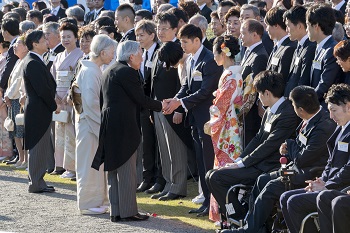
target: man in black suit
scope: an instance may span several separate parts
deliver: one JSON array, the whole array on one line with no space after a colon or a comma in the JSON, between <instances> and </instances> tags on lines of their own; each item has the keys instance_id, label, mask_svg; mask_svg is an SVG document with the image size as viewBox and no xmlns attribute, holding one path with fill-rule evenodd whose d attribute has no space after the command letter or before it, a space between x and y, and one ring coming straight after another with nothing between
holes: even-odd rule
<instances>
[{"instance_id":1,"label":"man in black suit","mask_svg":"<svg viewBox=\"0 0 350 233\"><path fill-rule=\"evenodd\" d=\"M211 20L210 14L212 13L212 11L206 4L206 2L209 0L197 0L196 2L200 10L200 12L199 13L206 18L208 24L209 22L210 24Z\"/></svg>"},{"instance_id":2,"label":"man in black suit","mask_svg":"<svg viewBox=\"0 0 350 233\"><path fill-rule=\"evenodd\" d=\"M135 41L136 39L134 28L135 11L134 11L133 7L128 4L121 4L117 9L115 13L115 24L117 28L118 32L120 32L123 36L120 41L121 42L128 41L126 40L131 40Z\"/></svg>"},{"instance_id":3,"label":"man in black suit","mask_svg":"<svg viewBox=\"0 0 350 233\"><path fill-rule=\"evenodd\" d=\"M265 18L265 22L267 26L267 31L271 39L277 41L275 45L271 54L270 54L266 69L280 73L281 73L285 81L287 81L291 64L293 59L294 51L296 48L296 42L291 41L287 32L286 31L286 26L283 20L283 15L286 10L278 7L275 7L268 11Z\"/></svg>"},{"instance_id":4,"label":"man in black suit","mask_svg":"<svg viewBox=\"0 0 350 233\"><path fill-rule=\"evenodd\" d=\"M212 104L214 96L212 95L213 91L217 89L218 82L223 70L222 67L219 67L214 60L213 53L206 49L202 44L202 33L200 29L194 25L188 24L181 28L178 35L181 40L181 45L185 53L191 54L187 60L187 64L186 79L180 90L173 99L168 100L168 106L164 109L165 114L170 114L177 108L182 106L186 112L186 120L185 124L192 126L192 132L195 148L197 161L197 165L200 177L201 185L205 199L201 207L188 213L198 213L197 217L208 215L209 211L210 193L205 182L205 175L208 170L212 169L214 161L214 153L212 141L210 136L204 133L203 125L210 119L209 108Z\"/></svg>"},{"instance_id":5,"label":"man in black suit","mask_svg":"<svg viewBox=\"0 0 350 233\"><path fill-rule=\"evenodd\" d=\"M317 211L316 200L319 191L330 189L341 190L350 185L350 152L348 147L350 140L350 89L348 85L344 84L338 84L336 85L332 85L326 96L326 101L330 113L330 117L336 122L338 126L327 142L329 157L327 164L323 172L321 177L314 180L307 181L308 186L302 189L293 190L283 193L280 199L280 202L283 215L288 228L291 233L298 233L303 219L310 213ZM317 232L315 225L312 221L308 221L304 228L304 232Z\"/></svg>"},{"instance_id":6,"label":"man in black suit","mask_svg":"<svg viewBox=\"0 0 350 233\"><path fill-rule=\"evenodd\" d=\"M62 46L59 31L59 24L55 22L49 22L43 25L43 31L45 35L46 40L48 41L48 45L49 51L48 51L43 55L44 61L44 62L49 70L50 70L53 63L58 53L62 52L66 49Z\"/></svg>"},{"instance_id":7,"label":"man in black suit","mask_svg":"<svg viewBox=\"0 0 350 233\"><path fill-rule=\"evenodd\" d=\"M310 172L311 168L316 167L325 166L327 161L328 155L326 143L335 128L334 122L329 119L329 114L321 107L316 93L313 88L306 86L298 86L292 90L290 97L296 113L303 121L296 130L298 135L296 139L288 139L280 146L280 154L286 156L289 162L286 169L295 171L295 175L291 177L292 188L300 188L305 186L305 181L314 178ZM222 231L225 232L255 233L262 231L265 223L271 215L275 205L278 201L281 194L286 191L285 186L279 171L260 175L252 190L251 200L255 203L250 207L251 211L244 227L230 231Z\"/></svg>"},{"instance_id":8,"label":"man in black suit","mask_svg":"<svg viewBox=\"0 0 350 233\"><path fill-rule=\"evenodd\" d=\"M305 85L310 86L310 72L315 52L316 47L316 43L310 41L307 34L306 29L306 13L307 9L302 6L294 6L284 14L284 19L286 26L287 32L289 33L291 41L297 41L298 43L297 49L295 50L291 65L285 90L284 95L285 97L289 97L290 92L295 87L301 85Z\"/></svg>"},{"instance_id":9,"label":"man in black suit","mask_svg":"<svg viewBox=\"0 0 350 233\"><path fill-rule=\"evenodd\" d=\"M36 27L37 28L43 24L43 13L37 10L31 10L27 12L26 19L30 21L34 22L34 23Z\"/></svg>"},{"instance_id":10,"label":"man in black suit","mask_svg":"<svg viewBox=\"0 0 350 233\"><path fill-rule=\"evenodd\" d=\"M91 21L93 21L97 19L101 12L105 10L104 6L105 0L94 0L94 6L95 8L93 13L93 17Z\"/></svg>"},{"instance_id":11,"label":"man in black suit","mask_svg":"<svg viewBox=\"0 0 350 233\"><path fill-rule=\"evenodd\" d=\"M241 36L242 45L246 47L246 52L241 62L242 70L242 77L244 81L248 75L251 74L253 78L260 72L265 70L268 58L268 55L262 42L262 37L264 29L260 22L254 19L248 19L243 22L240 30ZM254 103L252 107L245 117L244 128L244 136L243 141L245 148L248 144L254 138L260 127L261 119L258 114L258 105Z\"/></svg>"},{"instance_id":12,"label":"man in black suit","mask_svg":"<svg viewBox=\"0 0 350 233\"><path fill-rule=\"evenodd\" d=\"M86 0L86 5L87 7L90 11L85 14L84 19L85 24L89 24L90 23L94 20L95 4L93 0Z\"/></svg>"},{"instance_id":13,"label":"man in black suit","mask_svg":"<svg viewBox=\"0 0 350 233\"><path fill-rule=\"evenodd\" d=\"M206 36L206 32L208 28L208 24L207 21L204 16L196 14L191 18L190 18L188 23L191 24L192 24L200 28L202 32L203 37L202 38L202 43L204 47L211 51L213 50L213 44L210 42L208 40Z\"/></svg>"},{"instance_id":14,"label":"man in black suit","mask_svg":"<svg viewBox=\"0 0 350 233\"><path fill-rule=\"evenodd\" d=\"M330 1L332 4L332 8L341 12L342 12L343 16L344 14L345 16L346 10L347 1L341 0L330 0Z\"/></svg>"},{"instance_id":15,"label":"man in black suit","mask_svg":"<svg viewBox=\"0 0 350 233\"><path fill-rule=\"evenodd\" d=\"M53 111L60 112L60 110L57 106L55 100L56 84L54 79L44 63L42 56L47 50L47 42L43 32L35 30L28 34L25 42L27 47L30 52L23 60L23 78L26 91L26 97L24 117L24 128L25 132L24 141L24 149L29 151L29 161L28 165L29 181L29 187L28 191L31 193L53 192L56 190L51 186L47 185L43 178L46 172L47 166L47 159L53 156L54 151L50 133L51 127L52 115Z\"/></svg>"},{"instance_id":16,"label":"man in black suit","mask_svg":"<svg viewBox=\"0 0 350 233\"><path fill-rule=\"evenodd\" d=\"M254 80L254 86L259 94L259 98L262 102L264 106L268 106L263 117L262 123L259 131L237 159L233 163L229 163L223 168L217 170L213 169L206 174L206 180L208 187L219 204L221 214L226 214L226 194L230 187L237 184L253 185L258 177L263 173L268 173L276 169L280 166L279 159L280 158L279 149L280 145L287 139L293 136L296 128L300 121L293 109L291 102L283 97L283 93L285 84L281 74L271 71L263 71L256 76ZM239 202L237 192L229 198L236 213L231 215L236 219L243 219L245 212Z\"/></svg>"},{"instance_id":17,"label":"man in black suit","mask_svg":"<svg viewBox=\"0 0 350 233\"><path fill-rule=\"evenodd\" d=\"M58 17L58 19L64 18L66 17L65 10L66 9L61 8L60 4L60 0L50 0L51 8L49 9L50 11L49 13Z\"/></svg>"},{"instance_id":18,"label":"man in black suit","mask_svg":"<svg viewBox=\"0 0 350 233\"><path fill-rule=\"evenodd\" d=\"M334 47L337 43L332 36L332 31L336 22L334 14L333 9L327 6L317 4L312 6L308 9L306 14L307 30L309 37L310 41L315 41L317 45L314 59L312 64L310 81L312 87L314 87L318 95L321 104L325 107L324 95L328 90L332 84L336 83L342 77L343 73L339 65L337 64L336 59L333 54Z\"/></svg>"}]
</instances>

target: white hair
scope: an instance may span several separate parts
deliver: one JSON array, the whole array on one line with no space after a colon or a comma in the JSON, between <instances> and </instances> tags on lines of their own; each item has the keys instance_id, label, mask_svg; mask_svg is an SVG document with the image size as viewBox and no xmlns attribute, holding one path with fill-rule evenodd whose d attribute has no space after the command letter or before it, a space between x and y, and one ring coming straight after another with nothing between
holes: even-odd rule
<instances>
[{"instance_id":1,"label":"white hair","mask_svg":"<svg viewBox=\"0 0 350 233\"><path fill-rule=\"evenodd\" d=\"M65 12L68 18L69 17L74 17L78 20L76 21L84 21L84 17L85 13L83 9L81 7L77 6L74 6L67 8Z\"/></svg>"},{"instance_id":2,"label":"white hair","mask_svg":"<svg viewBox=\"0 0 350 233\"><path fill-rule=\"evenodd\" d=\"M27 20L23 20L25 21L20 22L19 27L20 31L22 34L28 31L28 30L33 29L33 31L36 27L35 23L31 21Z\"/></svg>"},{"instance_id":3,"label":"white hair","mask_svg":"<svg viewBox=\"0 0 350 233\"><path fill-rule=\"evenodd\" d=\"M188 23L191 24L192 24L198 27L203 31L206 31L208 28L208 23L207 19L203 16L197 13L198 14L196 14L190 18Z\"/></svg>"},{"instance_id":4,"label":"white hair","mask_svg":"<svg viewBox=\"0 0 350 233\"><path fill-rule=\"evenodd\" d=\"M120 61L128 61L131 55L136 55L139 51L140 45L138 42L132 41L128 40L130 41L125 41L121 43L119 43L117 50L117 60Z\"/></svg>"},{"instance_id":5,"label":"white hair","mask_svg":"<svg viewBox=\"0 0 350 233\"><path fill-rule=\"evenodd\" d=\"M342 41L344 39L345 33L343 26L338 22L336 22L335 26L332 32L332 35L334 39L338 42Z\"/></svg>"},{"instance_id":6,"label":"white hair","mask_svg":"<svg viewBox=\"0 0 350 233\"><path fill-rule=\"evenodd\" d=\"M117 47L117 42L111 39L109 36L100 34L102 35L98 35L94 36L90 45L90 51L89 55L93 58L98 58L96 57L100 56L101 52L111 46L115 46L114 47L115 50Z\"/></svg>"}]
</instances>

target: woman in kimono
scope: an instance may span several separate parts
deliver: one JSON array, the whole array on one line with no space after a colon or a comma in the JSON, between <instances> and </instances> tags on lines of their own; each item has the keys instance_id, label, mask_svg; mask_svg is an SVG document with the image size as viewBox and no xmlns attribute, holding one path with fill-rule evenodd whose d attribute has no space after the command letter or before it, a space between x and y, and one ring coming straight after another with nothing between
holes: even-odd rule
<instances>
[{"instance_id":1,"label":"woman in kimono","mask_svg":"<svg viewBox=\"0 0 350 233\"><path fill-rule=\"evenodd\" d=\"M211 120L206 124L209 124L210 132L212 139L215 155L214 164L214 168L219 168L224 167L227 163L231 163L241 154L242 150L241 129L237 115L238 111L242 105L242 94L243 82L241 74L242 68L241 66L235 65L235 57L240 51L239 43L237 38L232 36L220 36L214 40L213 51L216 64L224 66L224 71L219 81L218 88L213 94L216 98L214 99L213 104L210 108ZM219 221L219 216L218 205L212 196L211 202L209 218L214 221Z\"/></svg>"},{"instance_id":2,"label":"woman in kimono","mask_svg":"<svg viewBox=\"0 0 350 233\"><path fill-rule=\"evenodd\" d=\"M65 47L65 50L57 55L50 72L52 73L56 81L57 86L56 93L56 102L60 107L63 110L71 114L72 106L67 101L68 92L74 75L74 71L77 65L79 59L83 56L83 52L76 46L78 35L78 27L75 25L65 21L59 28L62 45ZM55 159L56 167L63 167L67 171L60 176L63 178L75 178L75 136L74 127L69 116L67 122L62 122L56 121L55 128Z\"/></svg>"}]
</instances>

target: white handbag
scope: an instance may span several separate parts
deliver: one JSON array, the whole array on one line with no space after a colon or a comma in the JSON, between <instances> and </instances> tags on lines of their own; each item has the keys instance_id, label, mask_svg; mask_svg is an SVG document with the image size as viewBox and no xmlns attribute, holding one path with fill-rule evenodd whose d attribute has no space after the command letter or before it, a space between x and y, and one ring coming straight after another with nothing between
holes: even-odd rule
<instances>
[{"instance_id":1,"label":"white handbag","mask_svg":"<svg viewBox=\"0 0 350 233\"><path fill-rule=\"evenodd\" d=\"M56 114L57 113L53 112L52 119L52 121L55 121L64 123L68 123L69 117L69 113L67 111L63 110L61 110L60 113Z\"/></svg>"},{"instance_id":2,"label":"white handbag","mask_svg":"<svg viewBox=\"0 0 350 233\"><path fill-rule=\"evenodd\" d=\"M12 112L11 108L9 108L8 111L10 112L4 121L4 128L9 132L10 132L14 131L14 123L12 119L11 120Z\"/></svg>"},{"instance_id":3,"label":"white handbag","mask_svg":"<svg viewBox=\"0 0 350 233\"><path fill-rule=\"evenodd\" d=\"M20 109L20 113L16 115L15 120L16 125L20 126L24 125L24 114L22 110L22 106Z\"/></svg>"}]
</instances>

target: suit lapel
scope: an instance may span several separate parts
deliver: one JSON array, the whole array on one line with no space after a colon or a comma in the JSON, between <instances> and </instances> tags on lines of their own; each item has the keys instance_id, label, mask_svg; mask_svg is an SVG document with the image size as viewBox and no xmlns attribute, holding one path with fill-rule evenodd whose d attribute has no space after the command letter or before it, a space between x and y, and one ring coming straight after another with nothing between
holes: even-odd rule
<instances>
[{"instance_id":1,"label":"suit lapel","mask_svg":"<svg viewBox=\"0 0 350 233\"><path fill-rule=\"evenodd\" d=\"M204 58L206 54L206 49L203 45L203 48L196 62L192 71L192 74L191 72L187 73L190 74L189 80L190 82L189 81L189 86L190 88L193 80L193 74L197 69ZM189 66L192 66L190 64L189 62ZM188 67L190 68L192 67ZM190 59L189 60L190 62Z\"/></svg>"}]
</instances>

